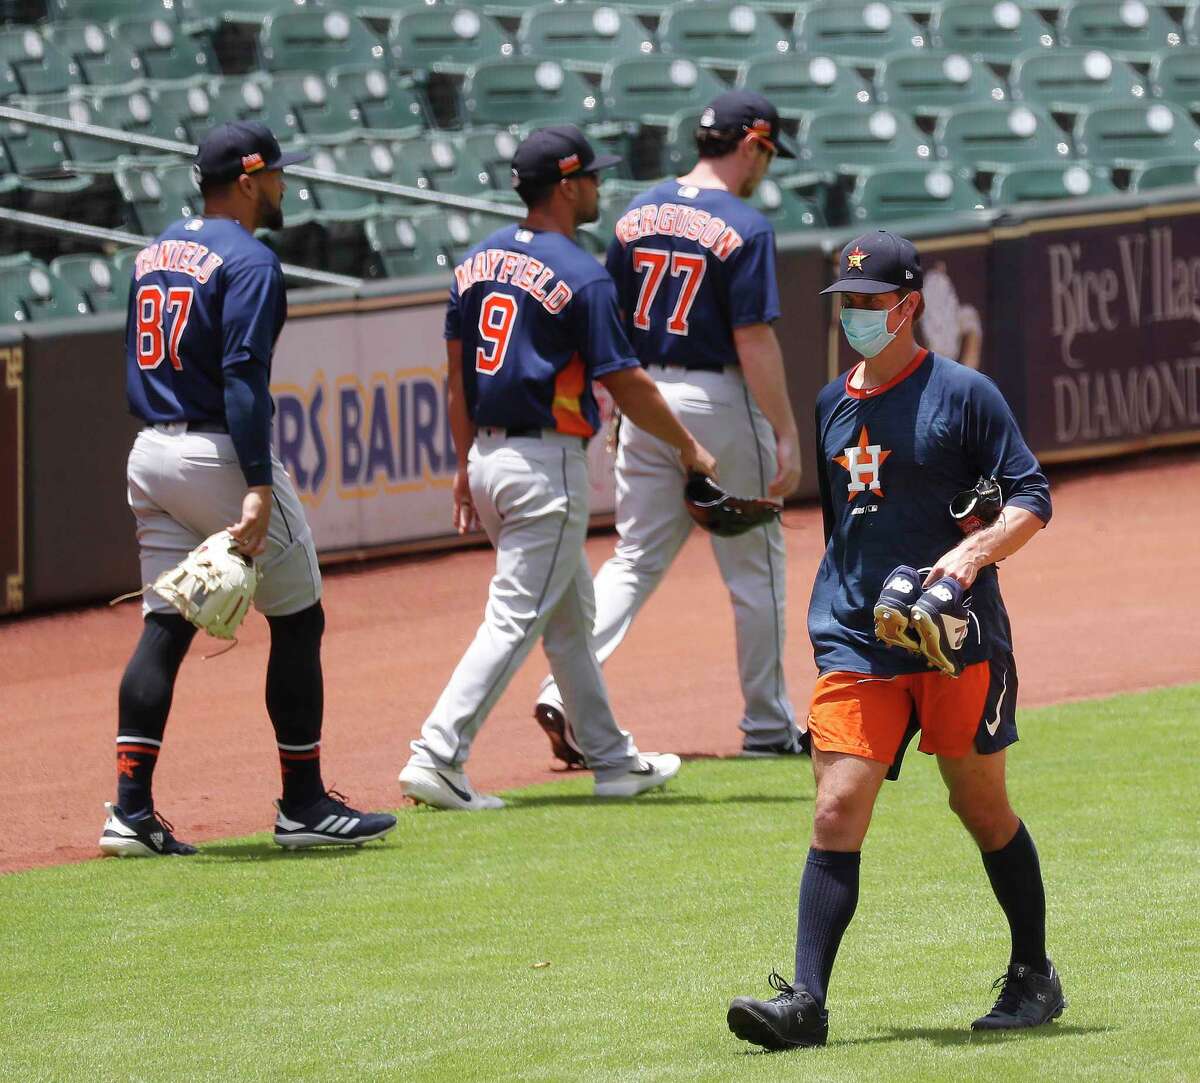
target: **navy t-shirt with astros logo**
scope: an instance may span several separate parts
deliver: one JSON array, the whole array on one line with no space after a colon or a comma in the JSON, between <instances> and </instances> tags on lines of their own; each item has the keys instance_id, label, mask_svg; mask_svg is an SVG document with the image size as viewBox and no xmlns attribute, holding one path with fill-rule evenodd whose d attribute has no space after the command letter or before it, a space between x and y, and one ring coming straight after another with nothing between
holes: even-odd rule
<instances>
[{"instance_id":1,"label":"navy t-shirt with astros logo","mask_svg":"<svg viewBox=\"0 0 1200 1083\"><path fill-rule=\"evenodd\" d=\"M813 588L807 623L819 670L886 675L920 672L927 668L920 657L879 642L874 635L873 608L886 576L899 564L928 569L963 539L947 507L957 493L973 487L980 475L999 479L1005 504L1025 508L1046 523L1051 519L1049 485L999 390L989 378L944 357L921 350L910 365L885 385L865 391L850 387L850 374L838 377L819 393L816 408L819 483L827 545ZM972 624L962 652L965 665L1011 652L1011 631L994 564L981 571L972 589Z\"/></svg>"},{"instance_id":2,"label":"navy t-shirt with astros logo","mask_svg":"<svg viewBox=\"0 0 1200 1083\"><path fill-rule=\"evenodd\" d=\"M477 426L549 429L588 438L600 427L599 409L592 388L592 379L639 364L621 326L614 283L598 261L561 233L528 229L514 224L501 228L477 245L455 269L445 319L445 338L462 340L464 392L470 416Z\"/></svg>"}]
</instances>

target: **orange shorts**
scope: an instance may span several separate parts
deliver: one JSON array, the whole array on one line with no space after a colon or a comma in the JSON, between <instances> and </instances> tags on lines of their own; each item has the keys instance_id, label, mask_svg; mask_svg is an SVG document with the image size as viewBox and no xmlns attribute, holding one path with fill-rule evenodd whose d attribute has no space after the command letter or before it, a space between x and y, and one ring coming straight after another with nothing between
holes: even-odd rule
<instances>
[{"instance_id":1,"label":"orange shorts","mask_svg":"<svg viewBox=\"0 0 1200 1083\"><path fill-rule=\"evenodd\" d=\"M842 672L827 672L819 677L814 689L808 724L814 746L823 751L842 752L892 765L911 721L920 724L920 752L949 757L964 757L970 752L984 722L992 679L992 663L985 661L967 666L956 680L934 671L888 677Z\"/></svg>"}]
</instances>

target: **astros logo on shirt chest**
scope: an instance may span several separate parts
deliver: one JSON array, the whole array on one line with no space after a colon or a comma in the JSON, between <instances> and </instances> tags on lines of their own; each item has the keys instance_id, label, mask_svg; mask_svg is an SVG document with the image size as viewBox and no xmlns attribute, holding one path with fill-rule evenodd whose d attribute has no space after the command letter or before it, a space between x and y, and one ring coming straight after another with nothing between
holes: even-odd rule
<instances>
[{"instance_id":1,"label":"astros logo on shirt chest","mask_svg":"<svg viewBox=\"0 0 1200 1083\"><path fill-rule=\"evenodd\" d=\"M847 486L848 500L852 501L862 492L869 491L879 497L884 496L881 479L881 467L892 452L871 441L868 428L864 423L861 427L856 445L844 448L843 454L833 457L832 461L847 471L849 475Z\"/></svg>"}]
</instances>

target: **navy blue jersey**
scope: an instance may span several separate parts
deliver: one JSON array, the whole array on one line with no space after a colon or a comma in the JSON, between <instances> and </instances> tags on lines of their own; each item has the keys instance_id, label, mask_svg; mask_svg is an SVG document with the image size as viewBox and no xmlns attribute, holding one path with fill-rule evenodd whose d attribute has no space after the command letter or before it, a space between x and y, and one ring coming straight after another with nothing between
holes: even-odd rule
<instances>
[{"instance_id":1,"label":"navy blue jersey","mask_svg":"<svg viewBox=\"0 0 1200 1083\"><path fill-rule=\"evenodd\" d=\"M827 547L815 579L807 621L819 670L889 675L923 671L925 665L919 657L881 643L874 636L873 607L887 575L899 564L928 569L963 539L947 508L956 493L972 487L981 475L998 478L1005 504L1025 508L1046 523L1052 517L1048 483L998 389L989 378L938 355L923 351L894 380L869 391L851 389L848 375L839 377L820 392L816 405L818 473ZM962 651L965 665L1011 652L1011 632L994 564L981 570L972 588L972 626Z\"/></svg>"},{"instance_id":2,"label":"navy blue jersey","mask_svg":"<svg viewBox=\"0 0 1200 1083\"><path fill-rule=\"evenodd\" d=\"M643 364L680 365L689 368L717 370L738 363L733 334L734 328L773 321L780 317L773 228L761 213L726 190L690 186L668 179L635 198L619 220L607 254L607 267L617 286L627 332Z\"/></svg>"},{"instance_id":3,"label":"navy blue jersey","mask_svg":"<svg viewBox=\"0 0 1200 1083\"><path fill-rule=\"evenodd\" d=\"M594 378L639 364L620 325L613 282L597 261L566 236L552 231L529 230L514 224L500 229L484 240L455 268L445 320L445 338L462 340L464 388L469 415L478 426L555 429L567 434L589 437L600 427L599 410L591 387Z\"/></svg>"},{"instance_id":4,"label":"navy blue jersey","mask_svg":"<svg viewBox=\"0 0 1200 1083\"><path fill-rule=\"evenodd\" d=\"M127 317L127 393L131 412L148 423L192 421L222 424L228 427L249 485L271 484L270 451L271 402L269 392L270 363L274 347L286 317L286 297L279 260L274 253L236 222L225 218L189 218L174 223L136 256Z\"/></svg>"}]
</instances>

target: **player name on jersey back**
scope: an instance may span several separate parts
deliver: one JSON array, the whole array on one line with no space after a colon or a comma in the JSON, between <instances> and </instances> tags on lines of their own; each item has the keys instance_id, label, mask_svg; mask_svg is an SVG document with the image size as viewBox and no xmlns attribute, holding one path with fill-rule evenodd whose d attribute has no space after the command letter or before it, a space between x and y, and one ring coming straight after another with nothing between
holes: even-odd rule
<instances>
[{"instance_id":1,"label":"player name on jersey back","mask_svg":"<svg viewBox=\"0 0 1200 1083\"><path fill-rule=\"evenodd\" d=\"M224 262L224 258L204 245L194 241L162 240L142 249L137 255L134 270L134 277L138 282L146 275L155 271L169 271L187 274L203 285Z\"/></svg>"},{"instance_id":2,"label":"player name on jersey back","mask_svg":"<svg viewBox=\"0 0 1200 1083\"><path fill-rule=\"evenodd\" d=\"M573 298L573 290L560 278L552 267L526 253L500 248L487 248L479 251L455 267L454 273L460 297L474 285L483 282L510 284L527 293L537 301L551 314L558 314ZM551 288L549 283L557 278Z\"/></svg>"},{"instance_id":3,"label":"player name on jersey back","mask_svg":"<svg viewBox=\"0 0 1200 1083\"><path fill-rule=\"evenodd\" d=\"M654 235L678 237L696 242L723 261L744 244L743 236L722 218L702 209L672 202L660 204L651 203L629 209L617 222L614 233L623 244Z\"/></svg>"}]
</instances>

